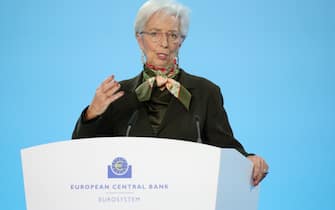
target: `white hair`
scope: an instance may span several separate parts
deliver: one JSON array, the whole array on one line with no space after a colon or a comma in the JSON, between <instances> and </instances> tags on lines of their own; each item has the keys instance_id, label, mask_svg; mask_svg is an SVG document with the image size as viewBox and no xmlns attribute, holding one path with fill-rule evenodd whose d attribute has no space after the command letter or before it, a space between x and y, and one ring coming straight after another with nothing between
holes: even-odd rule
<instances>
[{"instance_id":1,"label":"white hair","mask_svg":"<svg viewBox=\"0 0 335 210\"><path fill-rule=\"evenodd\" d=\"M181 35L185 38L188 32L189 26L189 14L190 10L186 7L179 3L173 0L149 0L143 4L140 8L137 14L135 21L135 35L138 33L142 32L149 18L155 13L159 11L162 11L170 15L171 15L175 16L179 18L180 27L180 31Z\"/></svg>"}]
</instances>

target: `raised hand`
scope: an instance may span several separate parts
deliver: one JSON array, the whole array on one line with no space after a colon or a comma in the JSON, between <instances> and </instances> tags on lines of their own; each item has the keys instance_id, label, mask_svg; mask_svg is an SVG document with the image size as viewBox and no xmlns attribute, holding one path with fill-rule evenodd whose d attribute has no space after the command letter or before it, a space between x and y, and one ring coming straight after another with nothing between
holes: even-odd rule
<instances>
[{"instance_id":1,"label":"raised hand","mask_svg":"<svg viewBox=\"0 0 335 210\"><path fill-rule=\"evenodd\" d=\"M120 87L120 84L114 79L114 75L113 75L109 77L96 89L95 95L91 103L86 112L86 114L85 119L88 120L92 119L104 113L110 104L112 103L124 95L124 91L119 91Z\"/></svg>"}]
</instances>

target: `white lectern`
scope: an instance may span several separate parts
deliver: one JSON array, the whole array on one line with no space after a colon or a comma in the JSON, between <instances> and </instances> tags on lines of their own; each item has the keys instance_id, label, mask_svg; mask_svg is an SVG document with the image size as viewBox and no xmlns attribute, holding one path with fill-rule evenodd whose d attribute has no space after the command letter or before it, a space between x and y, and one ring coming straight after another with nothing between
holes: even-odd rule
<instances>
[{"instance_id":1,"label":"white lectern","mask_svg":"<svg viewBox=\"0 0 335 210\"><path fill-rule=\"evenodd\" d=\"M47 144L21 150L27 210L179 210L257 210L259 187L252 187L251 183L252 163L234 149L223 149L208 145L178 140L151 138L127 137L111 137L74 140Z\"/></svg>"}]
</instances>

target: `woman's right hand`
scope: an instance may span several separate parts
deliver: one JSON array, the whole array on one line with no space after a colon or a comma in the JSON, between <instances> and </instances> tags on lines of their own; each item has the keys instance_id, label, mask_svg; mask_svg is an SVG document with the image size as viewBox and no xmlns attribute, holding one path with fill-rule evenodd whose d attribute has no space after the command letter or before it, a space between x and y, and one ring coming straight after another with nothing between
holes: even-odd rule
<instances>
[{"instance_id":1,"label":"woman's right hand","mask_svg":"<svg viewBox=\"0 0 335 210\"><path fill-rule=\"evenodd\" d=\"M104 113L109 105L124 95L124 91L119 91L120 87L120 84L116 81L114 79L114 75L113 75L109 77L97 88L93 100L87 109L85 119L88 120L92 119Z\"/></svg>"}]
</instances>

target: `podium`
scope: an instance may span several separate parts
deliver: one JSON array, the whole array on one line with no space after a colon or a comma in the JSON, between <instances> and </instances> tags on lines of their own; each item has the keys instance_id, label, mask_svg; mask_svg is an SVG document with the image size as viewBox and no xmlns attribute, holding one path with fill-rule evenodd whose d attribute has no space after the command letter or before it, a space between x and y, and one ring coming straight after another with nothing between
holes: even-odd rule
<instances>
[{"instance_id":1,"label":"podium","mask_svg":"<svg viewBox=\"0 0 335 210\"><path fill-rule=\"evenodd\" d=\"M25 193L27 210L178 210L257 210L259 187L251 186L252 163L234 149L224 149L203 144L178 140L135 137L109 137L107 138L96 138L65 141L36 146L21 150L22 165L23 169Z\"/></svg>"}]
</instances>

